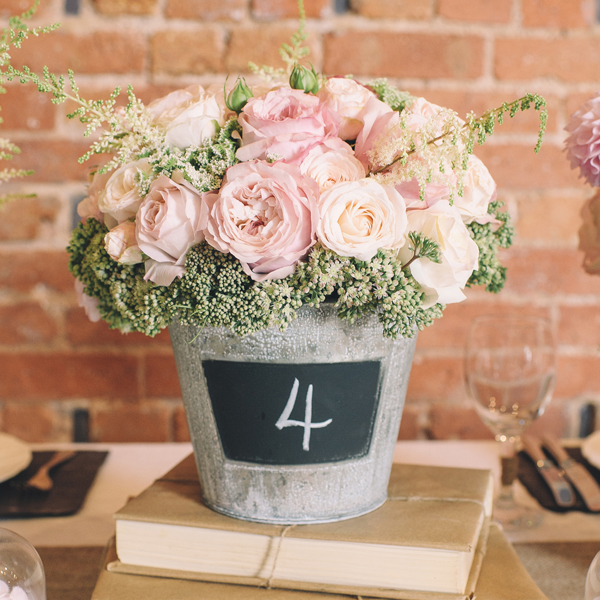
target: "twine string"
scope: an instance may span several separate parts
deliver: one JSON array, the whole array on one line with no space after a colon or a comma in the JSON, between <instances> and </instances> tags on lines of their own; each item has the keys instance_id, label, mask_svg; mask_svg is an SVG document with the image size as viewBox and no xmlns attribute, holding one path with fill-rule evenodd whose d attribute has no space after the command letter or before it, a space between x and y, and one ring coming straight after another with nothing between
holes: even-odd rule
<instances>
[{"instance_id":1,"label":"twine string","mask_svg":"<svg viewBox=\"0 0 600 600\"><path fill-rule=\"evenodd\" d=\"M279 536L273 539L277 542L277 544L270 574L266 581L265 587L268 589L271 589L273 579L274 579L277 566L278 560L280 556L282 541L285 536L295 525L291 524L283 528Z\"/></svg>"}]
</instances>

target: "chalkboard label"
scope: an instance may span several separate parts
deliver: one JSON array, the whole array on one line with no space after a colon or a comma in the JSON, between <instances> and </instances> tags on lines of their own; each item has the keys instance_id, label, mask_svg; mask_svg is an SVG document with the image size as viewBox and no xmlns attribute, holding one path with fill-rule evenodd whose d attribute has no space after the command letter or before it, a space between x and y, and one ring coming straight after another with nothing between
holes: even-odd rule
<instances>
[{"instance_id":1,"label":"chalkboard label","mask_svg":"<svg viewBox=\"0 0 600 600\"><path fill-rule=\"evenodd\" d=\"M207 360L202 363L224 453L228 459L264 464L297 465L339 461L365 456L369 451L379 399L381 361L311 364L272 364Z\"/></svg>"}]
</instances>

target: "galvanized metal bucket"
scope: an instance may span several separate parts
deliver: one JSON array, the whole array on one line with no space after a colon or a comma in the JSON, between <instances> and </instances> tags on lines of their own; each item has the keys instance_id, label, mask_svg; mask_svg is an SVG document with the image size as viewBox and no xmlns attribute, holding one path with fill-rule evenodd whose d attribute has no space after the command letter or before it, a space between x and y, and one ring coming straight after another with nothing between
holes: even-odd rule
<instances>
[{"instance_id":1,"label":"galvanized metal bucket","mask_svg":"<svg viewBox=\"0 0 600 600\"><path fill-rule=\"evenodd\" d=\"M205 504L217 511L236 518L267 523L286 524L329 522L353 517L372 511L386 501L388 480L408 382L416 338L391 340L382 336L382 327L374 315L351 324L338 318L334 306L326 304L318 308L303 307L287 330L269 329L241 338L223 328L195 328L174 322L169 328Z\"/></svg>"}]
</instances>

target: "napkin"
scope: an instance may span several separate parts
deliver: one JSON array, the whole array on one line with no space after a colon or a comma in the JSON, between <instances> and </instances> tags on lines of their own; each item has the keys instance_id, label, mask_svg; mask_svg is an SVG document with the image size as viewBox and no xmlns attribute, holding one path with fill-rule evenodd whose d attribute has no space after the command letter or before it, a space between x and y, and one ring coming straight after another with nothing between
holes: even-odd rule
<instances>
[{"instance_id":1,"label":"napkin","mask_svg":"<svg viewBox=\"0 0 600 600\"><path fill-rule=\"evenodd\" d=\"M519 459L518 478L528 491L539 503L543 508L557 512L566 512L574 510L584 512L592 512L587 507L576 489L576 504L572 507L561 507L557 505L549 488L539 473L532 459L523 452L519 452ZM596 481L600 484L600 471L588 462L582 455L580 448L570 448L566 447L565 449L568 454L584 466L591 474Z\"/></svg>"},{"instance_id":2,"label":"napkin","mask_svg":"<svg viewBox=\"0 0 600 600\"><path fill-rule=\"evenodd\" d=\"M77 512L82 505L100 467L109 453L105 451L80 451L70 460L52 470L50 474L55 484L50 491L46 492L25 488L24 483L36 473L38 469L52 457L53 451L33 452L33 458L29 466L15 477L0 484L0 518L10 518L69 515Z\"/></svg>"}]
</instances>

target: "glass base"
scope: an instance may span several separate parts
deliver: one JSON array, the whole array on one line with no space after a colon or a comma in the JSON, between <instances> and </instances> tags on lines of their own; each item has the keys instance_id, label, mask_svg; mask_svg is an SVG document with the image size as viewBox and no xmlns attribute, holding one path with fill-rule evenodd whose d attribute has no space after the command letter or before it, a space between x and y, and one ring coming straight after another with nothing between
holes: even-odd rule
<instances>
[{"instance_id":1,"label":"glass base","mask_svg":"<svg viewBox=\"0 0 600 600\"><path fill-rule=\"evenodd\" d=\"M493 520L501 524L504 530L508 532L514 532L528 530L539 526L543 520L543 513L539 510L517 504L514 500L506 500L499 498L494 507Z\"/></svg>"}]
</instances>

